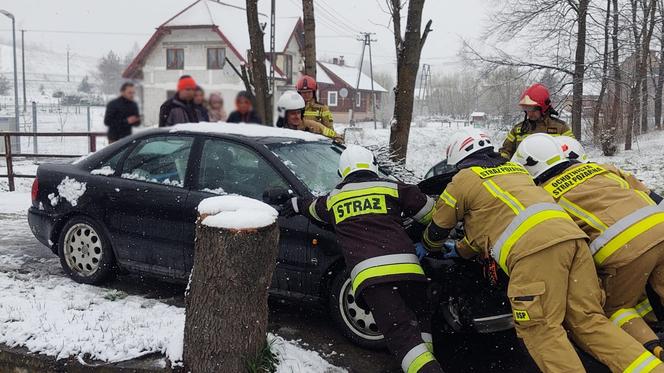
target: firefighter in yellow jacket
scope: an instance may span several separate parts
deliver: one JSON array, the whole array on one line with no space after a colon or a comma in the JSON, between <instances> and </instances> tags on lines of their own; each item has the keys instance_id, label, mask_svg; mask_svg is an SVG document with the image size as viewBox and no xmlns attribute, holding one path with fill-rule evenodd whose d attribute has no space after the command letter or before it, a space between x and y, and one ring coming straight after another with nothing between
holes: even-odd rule
<instances>
[{"instance_id":1,"label":"firefighter in yellow jacket","mask_svg":"<svg viewBox=\"0 0 664 373\"><path fill-rule=\"evenodd\" d=\"M546 134L537 134L529 137L519 146L513 160L523 165L535 179L536 183L552 196L574 219L577 224L590 238L590 248L606 294L604 309L608 317L661 359L664 355L664 345L646 323L637 309L645 291L646 283L650 284L660 297L664 297L664 210L657 206L649 189L635 177L611 165L566 160L564 151L569 150L571 142L567 139L558 140ZM559 156L563 150L563 159L551 163L546 161Z\"/></svg>"},{"instance_id":2,"label":"firefighter in yellow jacket","mask_svg":"<svg viewBox=\"0 0 664 373\"><path fill-rule=\"evenodd\" d=\"M343 142L343 137L332 129L326 127L315 121L303 118L303 113L305 109L305 103L301 96L296 91L286 91L279 99L277 106L278 118L277 123L277 127L282 127L290 129L299 130L320 134L339 142Z\"/></svg>"},{"instance_id":3,"label":"firefighter in yellow jacket","mask_svg":"<svg viewBox=\"0 0 664 373\"><path fill-rule=\"evenodd\" d=\"M661 361L626 333L611 323L604 314L601 305L602 294L586 240L586 234L578 228L570 216L543 190L535 185L527 170L518 164L509 162L494 151L490 138L481 130L467 130L455 137L447 151L447 160L459 170L437 201L432 221L425 231L423 241L429 251L445 250L448 255L456 253L465 258L479 255L491 256L510 278L507 293L512 307L516 330L540 369L545 372L583 372L584 368L566 333L563 322L577 340L614 372L664 372ZM462 243L446 244L446 237L459 221L463 221L466 235Z\"/></svg>"},{"instance_id":4,"label":"firefighter in yellow jacket","mask_svg":"<svg viewBox=\"0 0 664 373\"><path fill-rule=\"evenodd\" d=\"M514 126L507 136L499 152L505 159L510 159L516 150L519 144L528 136L535 133L546 133L555 136L561 135L566 136L573 137L573 133L566 123L551 115L557 115L551 104L550 95L548 89L544 86L540 84L534 84L523 92L519 104L525 112L525 117L523 121Z\"/></svg>"},{"instance_id":5,"label":"firefighter in yellow jacket","mask_svg":"<svg viewBox=\"0 0 664 373\"><path fill-rule=\"evenodd\" d=\"M317 83L315 79L309 76L305 75L300 78L296 84L296 88L298 92L303 98L306 104L304 112L304 119L312 120L321 124L328 128L333 129L333 117L331 112L327 106L318 102L316 98L317 90Z\"/></svg>"}]
</instances>

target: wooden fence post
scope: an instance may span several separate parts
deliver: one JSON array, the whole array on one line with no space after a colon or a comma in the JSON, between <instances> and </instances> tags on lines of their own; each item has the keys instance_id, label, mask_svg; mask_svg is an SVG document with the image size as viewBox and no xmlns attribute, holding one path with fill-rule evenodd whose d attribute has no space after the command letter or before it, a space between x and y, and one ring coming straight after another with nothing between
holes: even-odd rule
<instances>
[{"instance_id":1,"label":"wooden fence post","mask_svg":"<svg viewBox=\"0 0 664 373\"><path fill-rule=\"evenodd\" d=\"M267 328L268 307L267 303L268 291L276 263L279 235L279 230L276 222L277 214L275 210L259 201L237 196L221 196L204 200L199 207L200 216L197 222L194 263L186 298L186 314L183 357L186 371L194 373L221 372L245 372L248 361L252 360L265 348ZM203 207L207 201L223 202L211 210ZM238 211L228 211L226 201L235 202ZM259 206L259 210L251 210L252 206ZM251 222L243 225L242 220Z\"/></svg>"}]
</instances>

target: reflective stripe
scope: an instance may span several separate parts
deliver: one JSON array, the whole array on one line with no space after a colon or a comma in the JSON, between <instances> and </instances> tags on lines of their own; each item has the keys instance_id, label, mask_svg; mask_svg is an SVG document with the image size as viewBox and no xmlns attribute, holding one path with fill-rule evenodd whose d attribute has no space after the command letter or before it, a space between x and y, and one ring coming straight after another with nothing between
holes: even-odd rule
<instances>
[{"instance_id":1,"label":"reflective stripe","mask_svg":"<svg viewBox=\"0 0 664 373\"><path fill-rule=\"evenodd\" d=\"M428 234L429 230L428 227L426 228L423 235L423 240L425 245L429 250L430 251L438 251L442 248L444 244L444 240L436 241L434 241L430 239Z\"/></svg>"},{"instance_id":2,"label":"reflective stripe","mask_svg":"<svg viewBox=\"0 0 664 373\"><path fill-rule=\"evenodd\" d=\"M644 317L653 311L652 305L650 303L648 298L644 300L635 307L636 312L640 315L638 316Z\"/></svg>"},{"instance_id":3,"label":"reflective stripe","mask_svg":"<svg viewBox=\"0 0 664 373\"><path fill-rule=\"evenodd\" d=\"M646 373L652 371L656 367L662 363L662 362L655 357L651 352L645 351L627 367L622 373Z\"/></svg>"},{"instance_id":4,"label":"reflective stripe","mask_svg":"<svg viewBox=\"0 0 664 373\"><path fill-rule=\"evenodd\" d=\"M344 187L336 193L331 193L327 200L327 209L330 209L338 202L345 199L373 194L388 195L398 199L399 194L397 184L384 182L374 183L367 182L365 183L356 183L347 185L349 188Z\"/></svg>"},{"instance_id":5,"label":"reflective stripe","mask_svg":"<svg viewBox=\"0 0 664 373\"><path fill-rule=\"evenodd\" d=\"M604 174L604 176L618 183L622 189L630 189L629 183L625 180L619 176L609 172L609 173Z\"/></svg>"},{"instance_id":6,"label":"reflective stripe","mask_svg":"<svg viewBox=\"0 0 664 373\"><path fill-rule=\"evenodd\" d=\"M414 373L418 372L422 367L431 361L435 361L435 358L432 354L428 349L425 342L414 347L406 354L402 360L401 364L402 370L406 373Z\"/></svg>"},{"instance_id":7,"label":"reflective stripe","mask_svg":"<svg viewBox=\"0 0 664 373\"><path fill-rule=\"evenodd\" d=\"M663 209L664 209L664 199L657 205L660 207Z\"/></svg>"},{"instance_id":8,"label":"reflective stripe","mask_svg":"<svg viewBox=\"0 0 664 373\"><path fill-rule=\"evenodd\" d=\"M452 195L447 192L447 190L444 190L442 194L440 195L440 199L444 199L442 200L448 205L453 208L456 208L457 201Z\"/></svg>"},{"instance_id":9,"label":"reflective stripe","mask_svg":"<svg viewBox=\"0 0 664 373\"><path fill-rule=\"evenodd\" d=\"M509 273L506 264L508 256L512 248L522 236L535 226L545 221L559 218L572 220L568 214L559 205L552 203L539 203L530 206L513 218L513 219L507 227L502 233L491 251L493 257L507 274Z\"/></svg>"},{"instance_id":10,"label":"reflective stripe","mask_svg":"<svg viewBox=\"0 0 664 373\"><path fill-rule=\"evenodd\" d=\"M511 142L514 142L515 138L514 134L510 132L507 136L507 140Z\"/></svg>"},{"instance_id":11,"label":"reflective stripe","mask_svg":"<svg viewBox=\"0 0 664 373\"><path fill-rule=\"evenodd\" d=\"M656 203L651 199L649 195L642 191L634 189L634 193L635 191L644 201L650 205L656 205Z\"/></svg>"},{"instance_id":12,"label":"reflective stripe","mask_svg":"<svg viewBox=\"0 0 664 373\"><path fill-rule=\"evenodd\" d=\"M420 223L426 224L430 221L434 211L435 201L431 198L427 196L426 202L424 206L412 218Z\"/></svg>"},{"instance_id":13,"label":"reflective stripe","mask_svg":"<svg viewBox=\"0 0 664 373\"><path fill-rule=\"evenodd\" d=\"M426 346L429 351L429 352L433 353L434 351L432 334L423 332L422 334L421 332L421 337Z\"/></svg>"},{"instance_id":14,"label":"reflective stripe","mask_svg":"<svg viewBox=\"0 0 664 373\"><path fill-rule=\"evenodd\" d=\"M597 264L601 264L612 254L627 243L642 233L659 224L664 222L664 211L657 206L646 206L619 220L607 229L590 244L591 251Z\"/></svg>"},{"instance_id":15,"label":"reflective stripe","mask_svg":"<svg viewBox=\"0 0 664 373\"><path fill-rule=\"evenodd\" d=\"M310 215L316 220L320 222L325 223L325 221L320 218L316 211L316 206L317 200L315 200L309 205L308 210Z\"/></svg>"},{"instance_id":16,"label":"reflective stripe","mask_svg":"<svg viewBox=\"0 0 664 373\"><path fill-rule=\"evenodd\" d=\"M390 264L411 263L419 264L419 258L414 254L393 254L389 255L378 256L364 260L359 263L355 265L351 272L351 278L355 278L361 272L369 268L381 266Z\"/></svg>"},{"instance_id":17,"label":"reflective stripe","mask_svg":"<svg viewBox=\"0 0 664 373\"><path fill-rule=\"evenodd\" d=\"M511 208L516 216L522 211L526 208L512 195L508 192L499 187L496 183L491 180L488 180L483 183L483 185L494 197L498 198Z\"/></svg>"},{"instance_id":18,"label":"reflective stripe","mask_svg":"<svg viewBox=\"0 0 664 373\"><path fill-rule=\"evenodd\" d=\"M620 309L612 314L610 317L610 319L616 326L621 327L626 323L632 320L640 317L636 309L632 308L628 308L624 309Z\"/></svg>"},{"instance_id":19,"label":"reflective stripe","mask_svg":"<svg viewBox=\"0 0 664 373\"><path fill-rule=\"evenodd\" d=\"M598 217L587 211L563 197L557 203L564 208L568 213L582 220L587 224L601 233L605 231L609 227L601 221Z\"/></svg>"},{"instance_id":20,"label":"reflective stripe","mask_svg":"<svg viewBox=\"0 0 664 373\"><path fill-rule=\"evenodd\" d=\"M390 182L376 181L378 182L362 182L352 183L344 185L341 189L335 189L331 192L330 192L329 196L332 197L338 194L349 191L361 190L366 189L372 187L382 187L396 189L398 188L396 183Z\"/></svg>"},{"instance_id":21,"label":"reflective stripe","mask_svg":"<svg viewBox=\"0 0 664 373\"><path fill-rule=\"evenodd\" d=\"M333 130L330 129L326 127L325 126L322 130L322 134L327 137L332 138L333 138L337 137L337 133Z\"/></svg>"},{"instance_id":22,"label":"reflective stripe","mask_svg":"<svg viewBox=\"0 0 664 373\"><path fill-rule=\"evenodd\" d=\"M368 279L378 277L402 274L409 274L424 275L424 272L419 263L418 257L413 254L391 254L367 259L357 264L351 272L351 277L353 286L353 290L357 289L362 283Z\"/></svg>"},{"instance_id":23,"label":"reflective stripe","mask_svg":"<svg viewBox=\"0 0 664 373\"><path fill-rule=\"evenodd\" d=\"M574 135L572 130L569 130L564 132L563 131L562 136L566 136L574 138Z\"/></svg>"}]
</instances>

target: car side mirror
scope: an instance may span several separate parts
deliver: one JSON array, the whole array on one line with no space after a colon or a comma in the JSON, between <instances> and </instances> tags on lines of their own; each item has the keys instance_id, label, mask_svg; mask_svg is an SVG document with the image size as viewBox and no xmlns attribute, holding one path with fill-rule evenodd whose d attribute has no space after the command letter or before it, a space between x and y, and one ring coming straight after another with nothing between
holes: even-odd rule
<instances>
[{"instance_id":1,"label":"car side mirror","mask_svg":"<svg viewBox=\"0 0 664 373\"><path fill-rule=\"evenodd\" d=\"M263 196L263 201L268 204L273 205L280 205L288 201L292 197L292 193L290 190L283 188L272 188L264 191Z\"/></svg>"}]
</instances>

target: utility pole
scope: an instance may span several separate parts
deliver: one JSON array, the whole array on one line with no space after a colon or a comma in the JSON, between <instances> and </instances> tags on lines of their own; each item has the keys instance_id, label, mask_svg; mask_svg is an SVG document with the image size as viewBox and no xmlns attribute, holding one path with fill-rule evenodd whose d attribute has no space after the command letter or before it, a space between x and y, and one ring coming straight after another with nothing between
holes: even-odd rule
<instances>
[{"instance_id":1,"label":"utility pole","mask_svg":"<svg viewBox=\"0 0 664 373\"><path fill-rule=\"evenodd\" d=\"M376 97L374 87L373 65L372 58L372 48L371 43L372 41L370 37L368 40L369 54L370 74L371 84L371 99L372 109L373 115L374 129L377 129L377 125L376 104ZM372 40L375 41L377 40Z\"/></svg>"},{"instance_id":2,"label":"utility pole","mask_svg":"<svg viewBox=\"0 0 664 373\"><path fill-rule=\"evenodd\" d=\"M67 48L66 52L67 64L67 82L70 82L70 49L68 45Z\"/></svg>"},{"instance_id":3,"label":"utility pole","mask_svg":"<svg viewBox=\"0 0 664 373\"><path fill-rule=\"evenodd\" d=\"M419 102L419 110L421 116L424 110L425 104L429 97L430 92L430 83L431 79L430 66L429 64L422 64L422 70L420 78L420 83L417 97Z\"/></svg>"},{"instance_id":4,"label":"utility pole","mask_svg":"<svg viewBox=\"0 0 664 373\"><path fill-rule=\"evenodd\" d=\"M317 60L316 55L315 25L314 6L314 0L302 0L303 18L304 40L304 50L305 68L304 73L316 79Z\"/></svg>"},{"instance_id":5,"label":"utility pole","mask_svg":"<svg viewBox=\"0 0 664 373\"><path fill-rule=\"evenodd\" d=\"M276 83L274 75L275 73L274 67L275 59L275 22L276 18L275 13L275 0L271 0L270 32L270 59L269 80L269 84L270 98L272 101L272 105L269 106L273 111L276 107ZM276 122L274 120L271 126L276 126Z\"/></svg>"},{"instance_id":6,"label":"utility pole","mask_svg":"<svg viewBox=\"0 0 664 373\"><path fill-rule=\"evenodd\" d=\"M371 42L377 40L372 40L371 37L374 33L363 32L357 40L362 42L362 50L360 59L358 67L358 73L357 80L354 93L351 97L352 108L351 109L350 124L351 128L355 126L354 117L355 110L357 103L357 96L359 92L359 87L362 74L362 69L364 60L365 50L368 45L371 51ZM373 83L373 78L372 81L372 95L374 94ZM374 124L376 127L375 119L374 119ZM374 116L375 118L375 109L374 110Z\"/></svg>"},{"instance_id":7,"label":"utility pole","mask_svg":"<svg viewBox=\"0 0 664 373\"><path fill-rule=\"evenodd\" d=\"M23 112L25 113L27 110L26 86L25 60L25 56L24 39L25 30L21 28L21 40L22 68L22 72L23 94Z\"/></svg>"},{"instance_id":8,"label":"utility pole","mask_svg":"<svg viewBox=\"0 0 664 373\"><path fill-rule=\"evenodd\" d=\"M5 10L0 9L0 13L11 19L12 23L13 56L14 78L14 102L15 122L12 130L18 132L20 128L19 123L18 83L17 70L16 36L15 29L15 18L13 14ZM12 149L5 149L8 151L10 150L16 153L20 153L20 138L17 137L12 139ZM13 190L13 186L14 185L10 186L10 190Z\"/></svg>"}]
</instances>

